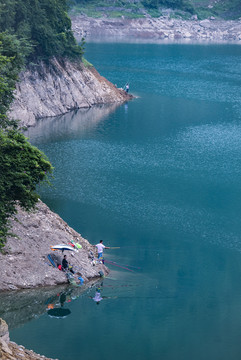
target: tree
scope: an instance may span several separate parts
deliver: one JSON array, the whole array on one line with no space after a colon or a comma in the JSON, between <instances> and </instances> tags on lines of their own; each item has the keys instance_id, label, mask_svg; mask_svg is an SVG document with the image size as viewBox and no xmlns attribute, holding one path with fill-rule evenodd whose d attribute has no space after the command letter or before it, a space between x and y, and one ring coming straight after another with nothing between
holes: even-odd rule
<instances>
[{"instance_id":1,"label":"tree","mask_svg":"<svg viewBox=\"0 0 241 360\"><path fill-rule=\"evenodd\" d=\"M47 177L47 172L50 172L52 168L51 165L43 153L29 143L25 136L15 129L11 129L5 130L1 129L0 132L0 194L0 249L4 244L9 231L9 218L17 212L16 205L19 205L26 210L32 209L38 200L38 196L36 192L36 187L39 182L44 181Z\"/></svg>"},{"instance_id":2,"label":"tree","mask_svg":"<svg viewBox=\"0 0 241 360\"><path fill-rule=\"evenodd\" d=\"M31 50L27 43L23 40L18 40L16 36L5 33L0 33L0 126L5 127L9 125L9 121L6 115L8 109L13 99L13 93L20 69L24 66L24 60Z\"/></svg>"},{"instance_id":3,"label":"tree","mask_svg":"<svg viewBox=\"0 0 241 360\"><path fill-rule=\"evenodd\" d=\"M32 46L32 52L28 55L29 60L36 59L36 58L47 59L53 56L60 57L76 58L77 57L81 58L83 54L83 50L81 46L78 45L71 29L71 21L67 13L67 0L6 0L4 4L0 5L0 31L4 32L6 30L15 35L20 39L27 39Z\"/></svg>"},{"instance_id":4,"label":"tree","mask_svg":"<svg viewBox=\"0 0 241 360\"><path fill-rule=\"evenodd\" d=\"M47 60L54 56L60 58L64 57L81 59L83 52L83 48L77 44L71 29L71 22L67 13L67 0L4 0L0 5L0 249L4 246L10 227L9 218L16 213L17 205L29 211L37 202L36 186L42 181L48 181L48 175L52 170L52 166L44 154L39 150L31 145L25 137L20 133L17 122L8 118L7 113L13 98L13 94L18 76L25 63L41 59Z\"/></svg>"},{"instance_id":5,"label":"tree","mask_svg":"<svg viewBox=\"0 0 241 360\"><path fill-rule=\"evenodd\" d=\"M7 112L13 98L13 93L18 74L24 62L24 56L22 52L22 47L16 37L5 33L0 33L0 130L0 248L3 247L9 232L9 218L17 212L16 207L18 205L29 211L36 203L38 199L36 192L36 185L40 182L48 179L47 174L52 171L52 166L44 154L35 147L30 144L24 135L20 133L16 122L7 118Z\"/></svg>"}]
</instances>

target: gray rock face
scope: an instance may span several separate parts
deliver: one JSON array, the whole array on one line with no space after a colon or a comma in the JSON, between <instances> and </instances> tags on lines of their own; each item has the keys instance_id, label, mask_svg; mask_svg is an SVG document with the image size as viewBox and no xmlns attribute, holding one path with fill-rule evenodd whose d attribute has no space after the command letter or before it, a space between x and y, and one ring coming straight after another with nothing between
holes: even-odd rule
<instances>
[{"instance_id":1,"label":"gray rock face","mask_svg":"<svg viewBox=\"0 0 241 360\"><path fill-rule=\"evenodd\" d=\"M115 103L120 103L133 98L123 90L119 89L99 74L92 66L86 67L80 62L60 61L54 58L47 64L43 62L28 67L25 71L20 74L20 79L15 92L15 100L11 106L10 116L15 119L20 119L22 126L33 126L38 118L49 117L60 115L74 109L89 107L96 104Z\"/></svg>"},{"instance_id":2,"label":"gray rock face","mask_svg":"<svg viewBox=\"0 0 241 360\"><path fill-rule=\"evenodd\" d=\"M40 286L47 286L67 283L65 273L53 267L48 265L47 254L52 253L50 245L67 244L72 240L78 241L83 246L78 252L68 252L67 257L69 262L78 268L77 278L79 272L86 283L91 280L99 278L99 271L102 270L106 275L108 272L107 268L101 264L94 265L88 256L90 250L94 252L96 251L94 246L90 245L88 241L65 223L58 215L54 213L43 203L39 201L34 212L28 213L20 209L15 220L12 221L12 232L16 235L9 238L4 249L4 253L0 253L1 272L0 283L0 291L34 288ZM61 251L57 251L58 255L62 258L63 256Z\"/></svg>"},{"instance_id":3,"label":"gray rock face","mask_svg":"<svg viewBox=\"0 0 241 360\"><path fill-rule=\"evenodd\" d=\"M6 341L4 342L9 342L9 336L8 327L6 323L3 319L0 318L0 339Z\"/></svg>"},{"instance_id":4,"label":"gray rock face","mask_svg":"<svg viewBox=\"0 0 241 360\"><path fill-rule=\"evenodd\" d=\"M137 39L168 40L172 41L176 39L187 41L208 41L212 42L229 41L241 42L241 21L233 21L217 20L213 17L200 21L197 20L197 16L193 16L191 20L172 19L168 16L162 16L158 18L152 18L148 16L138 19L117 18L108 20L99 18L90 18L84 15L72 16L72 28L77 38L80 38L84 36L88 39L100 36L103 37L115 37L129 39Z\"/></svg>"}]
</instances>

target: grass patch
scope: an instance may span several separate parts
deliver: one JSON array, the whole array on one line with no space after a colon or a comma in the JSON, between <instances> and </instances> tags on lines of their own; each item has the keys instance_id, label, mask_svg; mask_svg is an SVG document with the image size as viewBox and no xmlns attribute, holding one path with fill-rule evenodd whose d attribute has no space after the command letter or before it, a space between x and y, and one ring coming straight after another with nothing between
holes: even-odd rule
<instances>
[{"instance_id":1,"label":"grass patch","mask_svg":"<svg viewBox=\"0 0 241 360\"><path fill-rule=\"evenodd\" d=\"M89 68L93 67L93 65L87 60L83 57L82 58L82 62L84 66L84 67Z\"/></svg>"},{"instance_id":2,"label":"grass patch","mask_svg":"<svg viewBox=\"0 0 241 360\"><path fill-rule=\"evenodd\" d=\"M70 15L74 16L75 15L84 14L89 17L94 18L100 18L106 16L110 18L120 18L123 16L126 18L143 18L145 14L129 11L125 11L125 9L121 10L112 10L106 11L103 7L103 11L98 5L98 9L93 8L89 8L81 6L75 6L70 10Z\"/></svg>"},{"instance_id":3,"label":"grass patch","mask_svg":"<svg viewBox=\"0 0 241 360\"><path fill-rule=\"evenodd\" d=\"M158 9L152 8L148 8L150 9L146 9L146 10L150 16L154 18L158 18L158 17L162 16L162 11Z\"/></svg>"},{"instance_id":4,"label":"grass patch","mask_svg":"<svg viewBox=\"0 0 241 360\"><path fill-rule=\"evenodd\" d=\"M173 19L189 20L190 20L190 19L192 15L192 14L179 11L175 11L175 12L170 14L170 18Z\"/></svg>"},{"instance_id":5,"label":"grass patch","mask_svg":"<svg viewBox=\"0 0 241 360\"><path fill-rule=\"evenodd\" d=\"M109 12L108 12L107 16L110 18L119 18L123 17L128 18L142 18L145 16L142 14L138 14L129 12L121 11L111 11Z\"/></svg>"},{"instance_id":6,"label":"grass patch","mask_svg":"<svg viewBox=\"0 0 241 360\"><path fill-rule=\"evenodd\" d=\"M97 11L93 8L89 8L78 5L77 5L73 7L72 7L70 11L70 15L77 15L84 14L89 17L98 18L102 17L103 15L103 13L99 11Z\"/></svg>"}]
</instances>

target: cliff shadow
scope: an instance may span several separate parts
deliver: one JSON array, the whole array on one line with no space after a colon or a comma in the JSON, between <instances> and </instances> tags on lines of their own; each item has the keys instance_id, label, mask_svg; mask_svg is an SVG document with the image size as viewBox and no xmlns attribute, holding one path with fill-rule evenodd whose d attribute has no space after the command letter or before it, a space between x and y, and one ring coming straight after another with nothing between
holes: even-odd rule
<instances>
[{"instance_id":1,"label":"cliff shadow","mask_svg":"<svg viewBox=\"0 0 241 360\"><path fill-rule=\"evenodd\" d=\"M43 143L47 143L51 141L58 141L79 138L85 134L89 131L93 130L101 121L103 121L121 105L119 104L106 104L104 105L96 105L90 108L83 108L76 110L70 112L59 116L39 119L34 127L30 127L25 131L24 135L30 138L31 142L35 144Z\"/></svg>"}]
</instances>

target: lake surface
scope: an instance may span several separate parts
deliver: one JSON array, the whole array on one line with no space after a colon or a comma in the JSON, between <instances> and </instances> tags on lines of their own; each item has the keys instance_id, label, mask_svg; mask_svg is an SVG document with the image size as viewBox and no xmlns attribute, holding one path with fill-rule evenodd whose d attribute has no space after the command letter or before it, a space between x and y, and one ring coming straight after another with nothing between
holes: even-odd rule
<instances>
[{"instance_id":1,"label":"lake surface","mask_svg":"<svg viewBox=\"0 0 241 360\"><path fill-rule=\"evenodd\" d=\"M77 231L95 245L102 238L105 245L122 248L104 251L106 260L115 261L120 267L110 265L111 275L96 289L103 299L98 304L93 299L97 293L95 286L78 296L73 296L63 305L72 312L63 319L49 317L45 311L16 325L12 324L11 339L47 356L64 360L134 360L160 360L210 360L241 359L241 98L241 47L237 45L183 45L93 43L86 45L86 58L95 65L101 74L120 87L130 82L130 91L138 97L127 104L94 107L40 122L27 132L30 140L46 153L55 168L52 188L40 187L41 198Z\"/></svg>"}]
</instances>

